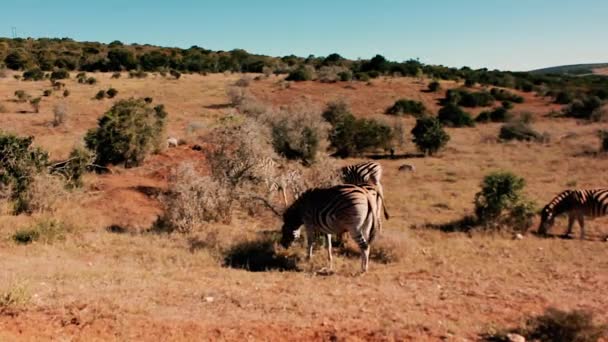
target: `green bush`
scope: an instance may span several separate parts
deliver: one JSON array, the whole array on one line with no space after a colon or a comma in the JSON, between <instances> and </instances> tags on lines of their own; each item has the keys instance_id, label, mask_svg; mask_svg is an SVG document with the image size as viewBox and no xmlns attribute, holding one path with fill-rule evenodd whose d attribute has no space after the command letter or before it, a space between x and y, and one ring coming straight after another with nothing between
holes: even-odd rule
<instances>
[{"instance_id":1,"label":"green bush","mask_svg":"<svg viewBox=\"0 0 608 342\"><path fill-rule=\"evenodd\" d=\"M491 173L485 177L481 185L481 190L475 196L475 212L479 222L487 226L499 226L504 223L515 229L524 231L528 228L535 213L533 203L526 200L522 193L525 186L525 180L509 172L503 171L499 171Z\"/></svg>"},{"instance_id":2,"label":"green bush","mask_svg":"<svg viewBox=\"0 0 608 342\"><path fill-rule=\"evenodd\" d=\"M313 75L311 71L304 67L300 67L290 72L286 78L287 81L308 81L312 80L313 76Z\"/></svg>"},{"instance_id":3,"label":"green bush","mask_svg":"<svg viewBox=\"0 0 608 342\"><path fill-rule=\"evenodd\" d=\"M43 79L44 79L44 72L39 68L34 68L28 70L23 73L22 79L25 81L39 81Z\"/></svg>"},{"instance_id":4,"label":"green bush","mask_svg":"<svg viewBox=\"0 0 608 342\"><path fill-rule=\"evenodd\" d=\"M395 102L393 106L389 107L386 111L387 114L396 115L410 114L415 117L419 117L425 114L427 110L423 103L419 101L410 100L406 99L400 99Z\"/></svg>"},{"instance_id":5,"label":"green bush","mask_svg":"<svg viewBox=\"0 0 608 342\"><path fill-rule=\"evenodd\" d=\"M587 96L581 99L576 99L571 102L564 110L565 116L574 118L583 119L591 119L595 111L599 109L602 105L601 99L596 96Z\"/></svg>"},{"instance_id":6,"label":"green bush","mask_svg":"<svg viewBox=\"0 0 608 342\"><path fill-rule=\"evenodd\" d=\"M499 137L501 140L505 140L534 141L541 142L546 140L546 137L532 128L528 123L521 121L517 121L509 123L503 125L500 130Z\"/></svg>"},{"instance_id":7,"label":"green bush","mask_svg":"<svg viewBox=\"0 0 608 342\"><path fill-rule=\"evenodd\" d=\"M413 128L411 132L414 137L413 140L419 150L424 153L429 155L433 155L447 144L450 139L449 135L445 132L441 123L437 118L425 116L417 119L415 127Z\"/></svg>"},{"instance_id":8,"label":"green bush","mask_svg":"<svg viewBox=\"0 0 608 342\"><path fill-rule=\"evenodd\" d=\"M39 148L32 147L33 137L20 137L0 132L0 182L11 189L11 199L15 201L15 205L14 209L17 214L28 210L27 203L25 198L25 194L35 175L43 171L48 163L48 154Z\"/></svg>"},{"instance_id":9,"label":"green bush","mask_svg":"<svg viewBox=\"0 0 608 342\"><path fill-rule=\"evenodd\" d=\"M574 100L574 96L571 92L567 91L559 91L555 96L555 103L560 104L568 104Z\"/></svg>"},{"instance_id":10,"label":"green bush","mask_svg":"<svg viewBox=\"0 0 608 342\"><path fill-rule=\"evenodd\" d=\"M608 333L608 325L595 325L593 315L589 312L576 310L568 312L553 308L548 308L544 314L532 318L527 321L523 334L529 341L585 342L596 342L602 337L606 337Z\"/></svg>"},{"instance_id":11,"label":"green bush","mask_svg":"<svg viewBox=\"0 0 608 342\"><path fill-rule=\"evenodd\" d=\"M469 113L464 111L457 105L452 103L448 103L438 111L438 120L443 124L447 126L454 127L470 127L474 126L474 121Z\"/></svg>"},{"instance_id":12,"label":"green bush","mask_svg":"<svg viewBox=\"0 0 608 342\"><path fill-rule=\"evenodd\" d=\"M63 69L58 69L60 70L53 71L50 76L51 80L68 79L70 78L69 72Z\"/></svg>"},{"instance_id":13,"label":"green bush","mask_svg":"<svg viewBox=\"0 0 608 342\"><path fill-rule=\"evenodd\" d=\"M178 71L173 69L172 68L169 72L171 76L173 76L176 80L180 78L182 74Z\"/></svg>"},{"instance_id":14,"label":"green bush","mask_svg":"<svg viewBox=\"0 0 608 342\"><path fill-rule=\"evenodd\" d=\"M90 77L86 79L86 83L90 85L93 85L97 83L97 82L96 78L92 77Z\"/></svg>"},{"instance_id":15,"label":"green bush","mask_svg":"<svg viewBox=\"0 0 608 342\"><path fill-rule=\"evenodd\" d=\"M118 93L118 91L114 88L109 88L106 92L107 97L110 98L114 98Z\"/></svg>"},{"instance_id":16,"label":"green bush","mask_svg":"<svg viewBox=\"0 0 608 342\"><path fill-rule=\"evenodd\" d=\"M352 72L347 70L348 71L343 71L338 73L339 80L343 82L351 81L353 78L353 74Z\"/></svg>"},{"instance_id":17,"label":"green bush","mask_svg":"<svg viewBox=\"0 0 608 342\"><path fill-rule=\"evenodd\" d=\"M46 97L47 97L51 96L53 91L50 89L45 89L43 92L43 96Z\"/></svg>"},{"instance_id":18,"label":"green bush","mask_svg":"<svg viewBox=\"0 0 608 342\"><path fill-rule=\"evenodd\" d=\"M356 80L364 82L368 82L371 78L369 74L365 72L359 72L355 74L354 77Z\"/></svg>"},{"instance_id":19,"label":"green bush","mask_svg":"<svg viewBox=\"0 0 608 342\"><path fill-rule=\"evenodd\" d=\"M40 105L41 101L41 97L38 97L30 99L30 104L32 107L35 113L39 113Z\"/></svg>"},{"instance_id":20,"label":"green bush","mask_svg":"<svg viewBox=\"0 0 608 342\"><path fill-rule=\"evenodd\" d=\"M29 62L27 54L23 50L19 49L15 49L6 56L4 60L7 68L14 70L21 70L26 68Z\"/></svg>"},{"instance_id":21,"label":"green bush","mask_svg":"<svg viewBox=\"0 0 608 342\"><path fill-rule=\"evenodd\" d=\"M345 103L340 102L330 102L323 113L323 118L332 125L329 138L331 147L336 150L335 155L339 157L346 157L359 154L368 150L380 148L385 149L390 149L392 142L394 133L390 127L374 120L366 119L356 119Z\"/></svg>"},{"instance_id":22,"label":"green bush","mask_svg":"<svg viewBox=\"0 0 608 342\"><path fill-rule=\"evenodd\" d=\"M68 97L70 95L70 91L67 89L65 89L63 93L63 97Z\"/></svg>"},{"instance_id":23,"label":"green bush","mask_svg":"<svg viewBox=\"0 0 608 342\"><path fill-rule=\"evenodd\" d=\"M67 233L72 229L70 227L59 221L53 220L44 220L39 222L32 227L17 230L12 237L15 242L21 244L28 244L37 241L46 244L51 244L56 241L64 241Z\"/></svg>"},{"instance_id":24,"label":"green bush","mask_svg":"<svg viewBox=\"0 0 608 342\"><path fill-rule=\"evenodd\" d=\"M161 104L153 108L140 99L119 100L99 119L97 128L89 130L85 138L86 146L96 153L96 163L102 165L124 163L125 167L130 167L139 165L147 155L160 149L167 114Z\"/></svg>"},{"instance_id":25,"label":"green bush","mask_svg":"<svg viewBox=\"0 0 608 342\"><path fill-rule=\"evenodd\" d=\"M121 73L119 72L113 72L111 78L114 79L119 79L121 77Z\"/></svg>"},{"instance_id":26,"label":"green bush","mask_svg":"<svg viewBox=\"0 0 608 342\"><path fill-rule=\"evenodd\" d=\"M17 102L22 103L26 102L32 97L23 90L16 90L14 93L15 97L17 98Z\"/></svg>"},{"instance_id":27,"label":"green bush","mask_svg":"<svg viewBox=\"0 0 608 342\"><path fill-rule=\"evenodd\" d=\"M485 91L477 92L469 92L463 89L451 89L446 92L446 98L442 101L444 105L451 103L459 105L465 107L482 107L489 106L493 104L495 100L493 96L489 93Z\"/></svg>"},{"instance_id":28,"label":"green bush","mask_svg":"<svg viewBox=\"0 0 608 342\"><path fill-rule=\"evenodd\" d=\"M133 70L129 71L129 78L146 78L148 75L148 73L143 70L139 69L140 70Z\"/></svg>"},{"instance_id":29,"label":"green bush","mask_svg":"<svg viewBox=\"0 0 608 342\"><path fill-rule=\"evenodd\" d=\"M106 92L103 90L99 90L94 97L94 99L99 100L101 100L105 98L106 96Z\"/></svg>"},{"instance_id":30,"label":"green bush","mask_svg":"<svg viewBox=\"0 0 608 342\"><path fill-rule=\"evenodd\" d=\"M431 92L436 92L440 90L441 88L440 83L437 81L433 81L429 83L428 87L428 91Z\"/></svg>"},{"instance_id":31,"label":"green bush","mask_svg":"<svg viewBox=\"0 0 608 342\"><path fill-rule=\"evenodd\" d=\"M74 148L71 152L67 160L53 164L50 169L50 173L53 174L61 175L64 179L66 186L70 188L75 188L83 186L82 179L83 175L85 174L93 162L94 156L87 150L83 148Z\"/></svg>"},{"instance_id":32,"label":"green bush","mask_svg":"<svg viewBox=\"0 0 608 342\"><path fill-rule=\"evenodd\" d=\"M512 93L507 90L498 88L492 88L490 92L490 93L494 98L495 99L499 101L505 101L517 103L523 103L525 99L521 96Z\"/></svg>"},{"instance_id":33,"label":"green bush","mask_svg":"<svg viewBox=\"0 0 608 342\"><path fill-rule=\"evenodd\" d=\"M479 114L475 121L480 122L506 122L511 120L513 116L505 107L498 107L491 111L485 111ZM509 103L511 102L506 102Z\"/></svg>"}]
</instances>

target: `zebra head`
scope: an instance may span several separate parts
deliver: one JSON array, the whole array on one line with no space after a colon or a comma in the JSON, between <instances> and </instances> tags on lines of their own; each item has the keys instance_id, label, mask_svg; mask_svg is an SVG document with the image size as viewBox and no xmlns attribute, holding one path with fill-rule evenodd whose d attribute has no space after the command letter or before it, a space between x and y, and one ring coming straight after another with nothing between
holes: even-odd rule
<instances>
[{"instance_id":1,"label":"zebra head","mask_svg":"<svg viewBox=\"0 0 608 342\"><path fill-rule=\"evenodd\" d=\"M303 223L302 218L297 206L293 205L287 209L283 215L282 237L280 243L285 248L289 248L292 243L296 239L300 236L300 227Z\"/></svg>"},{"instance_id":2,"label":"zebra head","mask_svg":"<svg viewBox=\"0 0 608 342\"><path fill-rule=\"evenodd\" d=\"M538 233L544 235L546 235L549 229L553 226L555 218L555 214L553 208L554 207L550 205L546 205L543 209L541 213L541 220L540 225L538 229Z\"/></svg>"}]
</instances>

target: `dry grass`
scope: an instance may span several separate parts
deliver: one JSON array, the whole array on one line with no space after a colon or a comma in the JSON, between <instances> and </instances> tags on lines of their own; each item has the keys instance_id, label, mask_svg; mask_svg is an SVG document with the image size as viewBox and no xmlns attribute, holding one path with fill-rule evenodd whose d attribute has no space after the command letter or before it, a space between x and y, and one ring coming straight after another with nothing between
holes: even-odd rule
<instances>
[{"instance_id":1,"label":"dry grass","mask_svg":"<svg viewBox=\"0 0 608 342\"><path fill-rule=\"evenodd\" d=\"M510 170L527 179L526 196L542 205L567 186L595 187L608 185L608 158L588 153L590 145L597 151L597 131L602 124L578 124L575 120L544 117L560 107L530 94L522 94L527 102L515 105L514 113L532 112L537 130L551 132L552 140L544 144L520 142L496 143L487 136L498 137L499 123L463 129L447 129L452 138L446 149L437 157L408 159L417 172L405 173L397 171L403 159L382 159L386 205L393 218L384 222L384 230L372 248L374 256L368 275L352 277L359 266L358 254L335 254L335 274L323 277L308 270L326 266L325 250L317 248L311 264L306 263L302 245L288 252L277 250L271 242L282 223L267 210L253 207L250 211L236 211L230 224L212 223L190 234L146 233L163 210L157 195L166 190L171 169L184 162L190 162L203 175L211 175L206 155L185 145L152 156L140 167L132 169L113 168L112 173L86 176L84 191L51 213L53 219L78 228L51 244L18 245L10 238L17 230L33 226L45 216L0 216L0 289L10 289L9 279L26 279L31 299L18 315L0 315L0 339L47 340L57 336L86 340L189 340L202 338L235 340L243 338L313 340L325 339L404 340L472 339L494 327L515 326L527 317L537 315L552 305L564 310L583 309L594 313L598 322L607 322L608 265L603 257L606 251L604 219L588 222L588 241L537 238L529 234L519 241L500 235L476 233L450 233L409 228L458 220L473 211L473 199L483 175L496 170ZM178 81L151 75L146 79L112 79L110 74L94 74L100 87L121 89L118 98L151 96L169 111L168 135L182 137L193 123L197 125L188 138L206 150L208 141L201 139L218 126L217 119L232 113L226 91L241 75L184 75ZM11 101L16 88L35 94L48 87L47 82L21 82L9 77L0 80L0 102L7 107L2 128L16 133L35 135L35 143L50 151L53 159L64 158L111 103L90 100L92 87L65 80L72 95L64 99L56 92L46 99L38 115L20 114L29 106ZM414 79L374 80L371 87L362 84L298 82L285 89L278 86L276 76L251 83L248 88L258 101L280 106L304 100L320 108L330 100L345 98L358 116L384 118L383 111L400 97L420 100L435 113L441 93L425 93L426 83ZM227 255L236 250L260 253L264 257L294 259L300 272L253 272L223 266ZM318 184L334 167L359 160L325 160L317 170L289 165L281 171L296 191L304 183ZM70 129L50 126L53 105L65 101L70 109ZM407 140L396 156L414 156L414 146ZM397 120L407 133L415 123L410 117ZM553 233L565 231L565 222L559 219ZM104 229L112 224L125 228L114 232ZM456 86L451 82L441 82L443 90Z\"/></svg>"}]
</instances>

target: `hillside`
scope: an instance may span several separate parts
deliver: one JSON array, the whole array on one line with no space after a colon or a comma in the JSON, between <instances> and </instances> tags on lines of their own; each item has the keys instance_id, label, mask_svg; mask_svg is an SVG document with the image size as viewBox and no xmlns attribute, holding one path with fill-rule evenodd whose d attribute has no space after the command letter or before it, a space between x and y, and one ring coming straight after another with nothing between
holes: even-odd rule
<instances>
[{"instance_id":1,"label":"hillside","mask_svg":"<svg viewBox=\"0 0 608 342\"><path fill-rule=\"evenodd\" d=\"M166 135L184 139L184 144L148 157L140 167L111 166L111 173L86 175L83 188L70 193L52 212L12 216L4 205L0 210L0 340L256 340L381 340L477 340L481 334L517 327L529 317L541 314L549 307L593 312L598 322L608 322L608 260L606 256L606 218L588 222L586 240L557 238L565 229L566 219L558 219L549 239L535 236L538 215L529 233L520 240L507 233L469 232L442 232L441 226L472 214L474 197L484 176L495 170L509 170L526 179L525 193L541 207L564 188L605 186L608 182L608 158L597 154L597 131L606 124L551 116L565 108L550 97L512 89L525 100L512 108L513 115L527 115L535 129L551 137L542 143L497 141L501 123L480 124L469 128L445 128L451 137L446 149L431 157L420 157L409 134L416 121L412 116L387 116L384 112L400 97L421 101L434 116L447 90L464 86L462 81L440 80L441 92L427 92L429 77L378 77L365 82L285 82L285 75L225 73L185 74L176 79L151 72L146 79L128 78L126 71L117 79L110 73L87 73L98 81L93 85L77 83L74 72L64 82L71 95L64 98L60 91L42 98L39 113L33 113L30 104L15 101L16 89L37 96L50 87L48 80L28 82L14 78L22 72L10 71L0 80L1 130L35 137L34 144L50 152L51 159L64 159L115 101L135 97L153 97L153 104L164 104L168 114ZM405 143L396 147L396 159L387 158L379 150L387 206L392 216L372 248L374 254L368 275L354 276L360 261L352 249L335 249L336 273L311 272L327 264L324 249L317 249L311 265L304 260L304 246L285 252L273 252L272 257L289 256L298 266L255 272L230 266L225 259L254 242L278 234L282 221L259 205L236 211L231 221L207 223L190 233L155 232L154 223L164 210L160 200L177 166L189 162L208 176L210 165L205 154L192 148L206 149L210 132L221 125L242 119L227 93L233 84L247 78L246 90L270 112L298 103L319 113L329 101L344 100L357 118L375 119L403 128ZM62 240L19 244L14 241L15 232L54 220L69 225ZM359 158L337 159L324 156L322 171L367 159L367 154ZM54 106L66 104L70 118L64 126L52 126ZM95 100L96 92L112 87L119 91L115 99ZM413 174L398 170L405 163L415 165ZM466 109L475 115L489 107ZM488 89L475 84L470 91Z\"/></svg>"},{"instance_id":2,"label":"hillside","mask_svg":"<svg viewBox=\"0 0 608 342\"><path fill-rule=\"evenodd\" d=\"M608 67L608 63L590 63L588 64L583 64L565 65L538 69L530 71L530 73L537 74L579 75L594 74L594 73L603 74L600 70L604 69Z\"/></svg>"}]
</instances>

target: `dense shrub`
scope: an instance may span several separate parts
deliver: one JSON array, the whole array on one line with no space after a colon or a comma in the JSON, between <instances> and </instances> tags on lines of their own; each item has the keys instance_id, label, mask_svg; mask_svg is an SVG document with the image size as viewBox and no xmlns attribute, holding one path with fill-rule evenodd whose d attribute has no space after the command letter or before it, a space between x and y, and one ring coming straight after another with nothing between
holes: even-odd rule
<instances>
[{"instance_id":1,"label":"dense shrub","mask_svg":"<svg viewBox=\"0 0 608 342\"><path fill-rule=\"evenodd\" d=\"M125 167L138 166L147 155L160 149L167 114L162 105L152 108L141 99L129 99L116 102L98 121L98 127L88 131L85 140L87 147L96 153L96 163L102 165L124 163Z\"/></svg>"},{"instance_id":2,"label":"dense shrub","mask_svg":"<svg viewBox=\"0 0 608 342\"><path fill-rule=\"evenodd\" d=\"M41 97L37 97L35 98L31 98L29 102L33 109L35 113L39 113L41 100L42 100Z\"/></svg>"},{"instance_id":3,"label":"dense shrub","mask_svg":"<svg viewBox=\"0 0 608 342\"><path fill-rule=\"evenodd\" d=\"M440 90L441 88L441 86L439 82L437 81L433 81L429 83L428 87L428 91L431 92L436 92Z\"/></svg>"},{"instance_id":4,"label":"dense shrub","mask_svg":"<svg viewBox=\"0 0 608 342\"><path fill-rule=\"evenodd\" d=\"M176 80L180 78L182 74L178 71L173 69L172 68L169 72L171 76L173 76Z\"/></svg>"},{"instance_id":5,"label":"dense shrub","mask_svg":"<svg viewBox=\"0 0 608 342\"><path fill-rule=\"evenodd\" d=\"M146 78L148 75L148 73L143 70L139 69L137 70L133 70L129 71L129 78Z\"/></svg>"},{"instance_id":6,"label":"dense shrub","mask_svg":"<svg viewBox=\"0 0 608 342\"><path fill-rule=\"evenodd\" d=\"M86 79L86 83L90 85L93 85L97 83L97 79L93 77L89 77Z\"/></svg>"},{"instance_id":7,"label":"dense shrub","mask_svg":"<svg viewBox=\"0 0 608 342\"><path fill-rule=\"evenodd\" d=\"M516 122L507 123L502 126L500 130L499 137L500 139L508 141L511 140L530 141L534 141L541 142L546 140L546 137L542 134L533 129L528 123L521 121L514 121Z\"/></svg>"},{"instance_id":8,"label":"dense shrub","mask_svg":"<svg viewBox=\"0 0 608 342\"><path fill-rule=\"evenodd\" d=\"M114 79L119 79L121 77L121 73L119 72L113 72L111 78Z\"/></svg>"},{"instance_id":9,"label":"dense shrub","mask_svg":"<svg viewBox=\"0 0 608 342\"><path fill-rule=\"evenodd\" d=\"M14 93L15 97L17 98L17 102L22 103L27 102L32 97L23 90L16 90Z\"/></svg>"},{"instance_id":10,"label":"dense shrub","mask_svg":"<svg viewBox=\"0 0 608 342\"><path fill-rule=\"evenodd\" d=\"M36 174L42 172L48 162L48 154L39 148L32 147L33 137L20 137L9 134L0 133L0 173L0 182L11 189L10 198L15 201L15 213L27 211L27 202L25 199L25 193Z\"/></svg>"},{"instance_id":11,"label":"dense shrub","mask_svg":"<svg viewBox=\"0 0 608 342\"><path fill-rule=\"evenodd\" d=\"M419 101L410 100L406 99L399 99L390 107L386 111L385 113L395 115L410 114L415 117L419 117L425 114L427 110L423 103Z\"/></svg>"},{"instance_id":12,"label":"dense shrub","mask_svg":"<svg viewBox=\"0 0 608 342\"><path fill-rule=\"evenodd\" d=\"M105 98L106 96L106 92L103 90L99 90L94 97L94 99L99 100L101 100Z\"/></svg>"},{"instance_id":13,"label":"dense shrub","mask_svg":"<svg viewBox=\"0 0 608 342\"><path fill-rule=\"evenodd\" d=\"M525 231L531 224L535 213L534 208L534 204L526 199L522 193L525 186L525 180L509 172L501 171L491 173L485 177L481 185L482 189L475 196L475 212L479 222L487 226L499 227L500 225L505 224L517 230Z\"/></svg>"},{"instance_id":14,"label":"dense shrub","mask_svg":"<svg viewBox=\"0 0 608 342\"><path fill-rule=\"evenodd\" d=\"M446 98L442 101L444 105L450 103L459 105L465 107L480 107L489 106L493 104L495 100L493 96L489 93L484 91L478 92L469 92L465 90L461 89L451 89L446 91Z\"/></svg>"},{"instance_id":15,"label":"dense shrub","mask_svg":"<svg viewBox=\"0 0 608 342\"><path fill-rule=\"evenodd\" d=\"M44 72L39 68L34 68L28 70L23 73L22 78L25 81L39 81L43 79L44 79Z\"/></svg>"},{"instance_id":16,"label":"dense shrub","mask_svg":"<svg viewBox=\"0 0 608 342\"><path fill-rule=\"evenodd\" d=\"M367 119L357 119L350 111L348 107L344 102L330 102L323 113L323 118L332 125L329 138L331 146L336 150L335 155L341 157L346 157L359 154L366 151L379 148L388 149L392 146L393 132L391 127L373 120Z\"/></svg>"},{"instance_id":17,"label":"dense shrub","mask_svg":"<svg viewBox=\"0 0 608 342\"><path fill-rule=\"evenodd\" d=\"M353 78L353 74L351 71L347 70L346 71L342 71L338 73L339 80L343 82L351 81Z\"/></svg>"},{"instance_id":18,"label":"dense shrub","mask_svg":"<svg viewBox=\"0 0 608 342\"><path fill-rule=\"evenodd\" d=\"M63 97L68 97L70 95L70 91L67 89L65 89L63 93Z\"/></svg>"},{"instance_id":19,"label":"dense shrub","mask_svg":"<svg viewBox=\"0 0 608 342\"><path fill-rule=\"evenodd\" d=\"M427 116L416 119L416 126L412 129L413 140L419 150L424 153L430 155L434 154L446 145L450 138L448 134L445 132L441 123L437 118Z\"/></svg>"},{"instance_id":20,"label":"dense shrub","mask_svg":"<svg viewBox=\"0 0 608 342\"><path fill-rule=\"evenodd\" d=\"M523 103L525 99L521 96L514 94L508 90L496 88L492 88L490 92L494 99L500 101L505 101L517 103Z\"/></svg>"},{"instance_id":21,"label":"dense shrub","mask_svg":"<svg viewBox=\"0 0 608 342\"><path fill-rule=\"evenodd\" d=\"M366 82L368 82L371 78L369 74L365 72L359 72L354 74L354 78L359 81Z\"/></svg>"},{"instance_id":22,"label":"dense shrub","mask_svg":"<svg viewBox=\"0 0 608 342\"><path fill-rule=\"evenodd\" d=\"M91 167L94 161L94 155L86 149L82 148L76 148L71 151L67 160L56 163L51 166L50 173L61 175L64 179L65 185L70 188L82 187L82 177Z\"/></svg>"},{"instance_id":23,"label":"dense shrub","mask_svg":"<svg viewBox=\"0 0 608 342\"><path fill-rule=\"evenodd\" d=\"M561 91L557 93L555 97L555 103L560 104L568 104L574 100L574 96L571 92L567 91Z\"/></svg>"},{"instance_id":24,"label":"dense shrub","mask_svg":"<svg viewBox=\"0 0 608 342\"><path fill-rule=\"evenodd\" d=\"M608 130L600 130L598 136L599 134L600 144L600 151L603 152L608 152Z\"/></svg>"},{"instance_id":25,"label":"dense shrub","mask_svg":"<svg viewBox=\"0 0 608 342\"><path fill-rule=\"evenodd\" d=\"M470 127L474 126L474 121L469 113L464 111L457 105L452 103L448 103L439 110L437 119L443 124L447 126L454 127Z\"/></svg>"},{"instance_id":26,"label":"dense shrub","mask_svg":"<svg viewBox=\"0 0 608 342\"><path fill-rule=\"evenodd\" d=\"M12 237L16 243L24 244L28 244L33 242L37 242L45 244L51 244L57 241L63 241L72 228L62 222L55 220L42 220L31 227L17 230Z\"/></svg>"},{"instance_id":27,"label":"dense shrub","mask_svg":"<svg viewBox=\"0 0 608 342\"><path fill-rule=\"evenodd\" d=\"M590 312L576 310L568 312L553 308L548 308L544 314L532 318L527 321L523 334L528 340L532 341L583 342L595 342L608 334L608 324L598 325L594 323L593 316Z\"/></svg>"},{"instance_id":28,"label":"dense shrub","mask_svg":"<svg viewBox=\"0 0 608 342\"><path fill-rule=\"evenodd\" d=\"M26 68L29 62L27 55L23 50L19 49L15 49L6 56L4 60L5 63L8 68L14 70L21 70Z\"/></svg>"},{"instance_id":29,"label":"dense shrub","mask_svg":"<svg viewBox=\"0 0 608 342\"><path fill-rule=\"evenodd\" d=\"M70 76L68 71L63 69L58 69L60 70L53 71L50 76L51 80L68 79L69 79Z\"/></svg>"},{"instance_id":30,"label":"dense shrub","mask_svg":"<svg viewBox=\"0 0 608 342\"><path fill-rule=\"evenodd\" d=\"M582 119L591 119L594 112L599 109L602 105L602 100L595 96L588 96L581 99L576 99L571 102L564 110L565 116L570 117Z\"/></svg>"},{"instance_id":31,"label":"dense shrub","mask_svg":"<svg viewBox=\"0 0 608 342\"><path fill-rule=\"evenodd\" d=\"M107 97L110 98L110 99L115 97L118 93L118 91L114 88L109 88L106 92Z\"/></svg>"},{"instance_id":32,"label":"dense shrub","mask_svg":"<svg viewBox=\"0 0 608 342\"><path fill-rule=\"evenodd\" d=\"M45 89L43 92L43 96L46 97L47 97L51 96L53 91L50 89Z\"/></svg>"},{"instance_id":33,"label":"dense shrub","mask_svg":"<svg viewBox=\"0 0 608 342\"><path fill-rule=\"evenodd\" d=\"M300 67L290 72L286 78L287 81L309 81L313 79L313 72L309 69L304 67Z\"/></svg>"},{"instance_id":34,"label":"dense shrub","mask_svg":"<svg viewBox=\"0 0 608 342\"><path fill-rule=\"evenodd\" d=\"M511 120L513 116L504 106L496 108L491 111L485 111L480 113L474 121L481 122L506 122ZM506 102L509 103L511 102Z\"/></svg>"}]
</instances>

